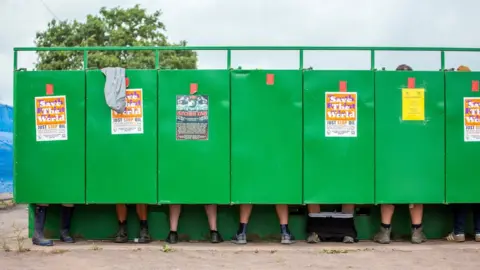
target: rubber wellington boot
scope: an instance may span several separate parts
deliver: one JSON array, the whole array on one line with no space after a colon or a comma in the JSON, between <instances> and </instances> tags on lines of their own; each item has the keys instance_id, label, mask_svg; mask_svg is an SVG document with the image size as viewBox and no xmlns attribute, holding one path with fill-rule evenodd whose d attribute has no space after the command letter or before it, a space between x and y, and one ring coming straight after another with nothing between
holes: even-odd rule
<instances>
[{"instance_id":1,"label":"rubber wellington boot","mask_svg":"<svg viewBox=\"0 0 480 270\"><path fill-rule=\"evenodd\" d=\"M70 235L70 229L71 221L74 209L74 207L70 207L62 206L61 211L61 225L60 236L60 240L66 243L73 243L76 241Z\"/></svg>"},{"instance_id":2,"label":"rubber wellington boot","mask_svg":"<svg viewBox=\"0 0 480 270\"><path fill-rule=\"evenodd\" d=\"M53 241L44 238L44 234L43 232L46 219L47 207L43 206L37 206L35 210L35 219L34 230L34 234L32 238L32 242L34 245L45 246L53 246Z\"/></svg>"}]
</instances>

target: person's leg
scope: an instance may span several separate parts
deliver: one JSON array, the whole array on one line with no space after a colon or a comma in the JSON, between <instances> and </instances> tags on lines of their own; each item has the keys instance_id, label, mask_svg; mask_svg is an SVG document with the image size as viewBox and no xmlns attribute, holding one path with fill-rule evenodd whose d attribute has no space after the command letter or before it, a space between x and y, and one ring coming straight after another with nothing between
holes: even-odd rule
<instances>
[{"instance_id":1,"label":"person's leg","mask_svg":"<svg viewBox=\"0 0 480 270\"><path fill-rule=\"evenodd\" d=\"M236 234L232 238L232 242L236 244L246 244L247 242L246 235L248 222L252 211L253 205L249 204L243 204L241 205L240 206L240 221L239 228Z\"/></svg>"},{"instance_id":2,"label":"person's leg","mask_svg":"<svg viewBox=\"0 0 480 270\"><path fill-rule=\"evenodd\" d=\"M355 204L345 204L343 205L342 206L342 213L347 214L354 214L355 210Z\"/></svg>"},{"instance_id":3,"label":"person's leg","mask_svg":"<svg viewBox=\"0 0 480 270\"><path fill-rule=\"evenodd\" d=\"M448 234L445 239L448 241L457 242L464 242L465 240L465 222L467 213L467 209L466 205L462 204L452 204L451 206L453 214L453 231Z\"/></svg>"},{"instance_id":4,"label":"person's leg","mask_svg":"<svg viewBox=\"0 0 480 270\"><path fill-rule=\"evenodd\" d=\"M342 207L342 213L346 214L350 214L354 215L355 211L355 205L353 204L343 204ZM344 236L343 241L343 243L355 243L355 241L354 237L350 236Z\"/></svg>"},{"instance_id":5,"label":"person's leg","mask_svg":"<svg viewBox=\"0 0 480 270\"><path fill-rule=\"evenodd\" d=\"M426 238L423 232L422 219L423 221L423 204L414 204L409 206L410 208L410 213L412 225L411 226L412 231L411 242L417 244L422 243L426 241Z\"/></svg>"},{"instance_id":6,"label":"person's leg","mask_svg":"<svg viewBox=\"0 0 480 270\"><path fill-rule=\"evenodd\" d=\"M208 220L210 231L210 239L212 243L218 243L223 242L223 239L217 228L217 205L213 204L208 204L210 205L205 205L205 209Z\"/></svg>"},{"instance_id":7,"label":"person's leg","mask_svg":"<svg viewBox=\"0 0 480 270\"><path fill-rule=\"evenodd\" d=\"M480 204L472 204L473 216L475 239L475 241L480 242Z\"/></svg>"},{"instance_id":8,"label":"person's leg","mask_svg":"<svg viewBox=\"0 0 480 270\"><path fill-rule=\"evenodd\" d=\"M140 224L140 235L138 241L140 243L147 243L151 242L151 239L148 228L148 206L145 204L137 204L136 206L136 210L137 214Z\"/></svg>"},{"instance_id":9,"label":"person's leg","mask_svg":"<svg viewBox=\"0 0 480 270\"><path fill-rule=\"evenodd\" d=\"M60 240L67 243L74 243L75 241L71 235L70 236L71 221L73 214L74 209L74 205L72 204L63 204L61 207L61 225L60 236Z\"/></svg>"},{"instance_id":10,"label":"person's leg","mask_svg":"<svg viewBox=\"0 0 480 270\"><path fill-rule=\"evenodd\" d=\"M307 242L307 243L314 244L314 243L318 243L321 241L317 233L312 231L310 231L309 233L308 231ZM308 204L307 206L308 214L312 214L319 213L321 212L321 208L319 204ZM310 220L313 218L311 217L306 217Z\"/></svg>"},{"instance_id":11,"label":"person's leg","mask_svg":"<svg viewBox=\"0 0 480 270\"><path fill-rule=\"evenodd\" d=\"M114 242L119 243L124 243L128 242L127 225L127 206L124 204L117 204L116 206L116 210L117 218L119 226Z\"/></svg>"},{"instance_id":12,"label":"person's leg","mask_svg":"<svg viewBox=\"0 0 480 270\"><path fill-rule=\"evenodd\" d=\"M378 243L385 244L386 244L390 243L391 239L390 240L391 232L391 221L394 213L395 207L396 206L389 204L384 204L380 206L381 210L381 223L380 230L374 237L374 241Z\"/></svg>"},{"instance_id":13,"label":"person's leg","mask_svg":"<svg viewBox=\"0 0 480 270\"><path fill-rule=\"evenodd\" d=\"M45 246L53 246L53 241L51 240L45 239L44 234L44 227L46 219L48 204L37 204L35 207L35 216L34 233L32 238L32 242L34 245Z\"/></svg>"},{"instance_id":14,"label":"person's leg","mask_svg":"<svg viewBox=\"0 0 480 270\"><path fill-rule=\"evenodd\" d=\"M279 221L280 225L281 237L281 243L284 244L290 244L294 243L294 238L292 234L291 234L289 230L288 225L289 214L288 205L282 204L277 204L276 207L276 211Z\"/></svg>"},{"instance_id":15,"label":"person's leg","mask_svg":"<svg viewBox=\"0 0 480 270\"><path fill-rule=\"evenodd\" d=\"M167 237L166 242L172 244L176 244L178 241L178 232L177 234L178 224L181 212L181 205L169 205L169 215L170 227L170 231Z\"/></svg>"}]
</instances>

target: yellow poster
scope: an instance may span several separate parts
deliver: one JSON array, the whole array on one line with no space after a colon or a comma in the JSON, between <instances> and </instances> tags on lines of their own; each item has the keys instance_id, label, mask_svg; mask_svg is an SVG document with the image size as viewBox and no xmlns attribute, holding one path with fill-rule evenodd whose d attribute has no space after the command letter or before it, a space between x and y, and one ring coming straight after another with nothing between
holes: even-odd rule
<instances>
[{"instance_id":1,"label":"yellow poster","mask_svg":"<svg viewBox=\"0 0 480 270\"><path fill-rule=\"evenodd\" d=\"M425 105L424 98L425 90L418 88L416 89L402 89L402 120L407 121L421 121L425 120Z\"/></svg>"}]
</instances>

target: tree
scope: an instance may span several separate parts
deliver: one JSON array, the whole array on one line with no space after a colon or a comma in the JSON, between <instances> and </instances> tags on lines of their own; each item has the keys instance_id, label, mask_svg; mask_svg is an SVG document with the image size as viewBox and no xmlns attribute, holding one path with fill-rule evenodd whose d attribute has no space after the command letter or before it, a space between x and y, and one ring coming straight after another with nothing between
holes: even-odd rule
<instances>
[{"instance_id":1,"label":"tree","mask_svg":"<svg viewBox=\"0 0 480 270\"><path fill-rule=\"evenodd\" d=\"M37 47L115 46L186 46L188 42L171 43L167 41L165 25L159 20L162 14L160 10L150 14L138 4L131 8L123 9L119 7L109 9L102 7L97 15L88 15L85 22L73 21L66 20L62 21L52 20L45 31L37 32L35 42ZM153 51L97 51L88 53L88 67L95 67L100 68L109 66L144 69L155 67L155 55ZM38 59L36 63L37 70L83 69L83 53L70 51L63 52L57 51L38 52ZM165 69L195 69L197 64L197 53L189 50L178 50L176 51L160 51L160 68Z\"/></svg>"}]
</instances>

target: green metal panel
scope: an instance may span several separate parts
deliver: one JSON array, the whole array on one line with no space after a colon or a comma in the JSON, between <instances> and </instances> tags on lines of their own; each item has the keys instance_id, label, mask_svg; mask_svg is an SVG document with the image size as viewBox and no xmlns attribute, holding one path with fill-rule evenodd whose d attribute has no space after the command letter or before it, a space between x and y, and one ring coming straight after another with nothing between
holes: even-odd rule
<instances>
[{"instance_id":1,"label":"green metal panel","mask_svg":"<svg viewBox=\"0 0 480 270\"><path fill-rule=\"evenodd\" d=\"M443 203L445 199L445 147L444 76L443 72L382 71L376 73L375 82L375 119L376 185L375 189L376 203ZM402 89L407 88L409 78L414 78L417 88L424 88L424 120L402 120ZM412 110L418 108L412 105Z\"/></svg>"},{"instance_id":2,"label":"green metal panel","mask_svg":"<svg viewBox=\"0 0 480 270\"><path fill-rule=\"evenodd\" d=\"M374 202L374 73L370 71L305 71L304 78L304 203L313 203L336 204L347 203L366 204ZM347 92L339 92L341 82L345 82ZM331 114L342 114L342 116L335 116Z\"/></svg>"},{"instance_id":3,"label":"green metal panel","mask_svg":"<svg viewBox=\"0 0 480 270\"><path fill-rule=\"evenodd\" d=\"M228 70L161 70L159 76L158 136L158 160L159 180L158 189L159 203L202 204L230 204L230 79ZM191 86L193 92L190 96Z\"/></svg>"},{"instance_id":4,"label":"green metal panel","mask_svg":"<svg viewBox=\"0 0 480 270\"><path fill-rule=\"evenodd\" d=\"M15 199L17 203L85 203L85 73L81 71L37 71L29 72L15 71L16 82L14 112L14 134L14 184ZM44 123L56 123L44 120L60 119L57 125ZM52 92L47 95L47 84L52 85ZM61 118L66 118L65 124Z\"/></svg>"},{"instance_id":5,"label":"green metal panel","mask_svg":"<svg viewBox=\"0 0 480 270\"><path fill-rule=\"evenodd\" d=\"M143 128L141 124L141 117L135 119L139 125L140 129L135 129L139 134L112 134L122 129L114 130L118 122L112 123L112 112L106 103L104 93L105 77L100 70L87 71L87 144L86 163L87 175L86 188L87 192L86 198L88 203L157 203L157 127L156 123L157 107L157 70L127 70L126 74L130 81L129 89L142 89L142 101Z\"/></svg>"},{"instance_id":6,"label":"green metal panel","mask_svg":"<svg viewBox=\"0 0 480 270\"><path fill-rule=\"evenodd\" d=\"M473 191L480 186L478 179L478 165L476 157L480 151L480 93L475 85L480 79L480 72L448 72L445 74L446 86L446 192L446 199L447 203L479 203L480 199L477 193Z\"/></svg>"},{"instance_id":7,"label":"green metal panel","mask_svg":"<svg viewBox=\"0 0 480 270\"><path fill-rule=\"evenodd\" d=\"M237 204L242 203L265 204L302 204L302 70L281 70L273 71L257 70L253 71L241 70L234 70L231 75L232 107L231 111L232 125L231 129L232 157L232 202ZM274 79L272 83L269 78Z\"/></svg>"}]
</instances>

